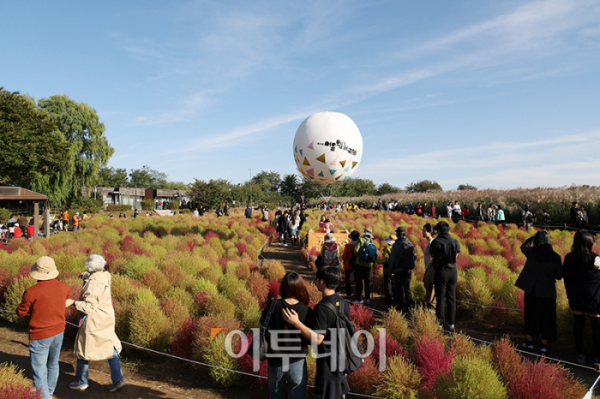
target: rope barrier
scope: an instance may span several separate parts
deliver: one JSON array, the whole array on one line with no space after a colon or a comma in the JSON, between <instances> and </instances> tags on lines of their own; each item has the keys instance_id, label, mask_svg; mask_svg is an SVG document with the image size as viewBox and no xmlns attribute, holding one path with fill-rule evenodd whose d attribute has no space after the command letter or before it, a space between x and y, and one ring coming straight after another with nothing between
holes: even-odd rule
<instances>
[{"instance_id":1,"label":"rope barrier","mask_svg":"<svg viewBox=\"0 0 600 399\"><path fill-rule=\"evenodd\" d=\"M268 379L268 377L236 370L234 370L197 361L191 359L183 358L178 356L144 347L125 341L121 341L122 344L133 347L137 349L160 355L186 362L199 365L210 368L213 368L238 374L261 379ZM375 396L363 394L349 392L346 396L355 396L376 399L386 399L386 398ZM15 312L0 308L0 311L7 313L16 314ZM67 321L66 324L78 328L80 327L78 325ZM311 385L306 385L311 388L315 388Z\"/></svg>"}]
</instances>

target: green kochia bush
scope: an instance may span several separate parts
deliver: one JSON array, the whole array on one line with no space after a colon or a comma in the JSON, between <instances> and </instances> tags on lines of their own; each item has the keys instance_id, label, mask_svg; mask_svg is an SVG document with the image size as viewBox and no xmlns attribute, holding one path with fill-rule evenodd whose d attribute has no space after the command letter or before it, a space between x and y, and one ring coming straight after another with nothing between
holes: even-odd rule
<instances>
[{"instance_id":1,"label":"green kochia bush","mask_svg":"<svg viewBox=\"0 0 600 399\"><path fill-rule=\"evenodd\" d=\"M421 382L421 378L414 365L400 355L397 355L387 359L386 369L382 377L382 382L375 388L375 395L391 399L418 399L419 389Z\"/></svg>"},{"instance_id":2,"label":"green kochia bush","mask_svg":"<svg viewBox=\"0 0 600 399\"><path fill-rule=\"evenodd\" d=\"M454 359L449 373L439 377L434 386L435 395L439 399L508 399L507 392L498 375L493 369L491 364L482 358L461 356Z\"/></svg>"}]
</instances>

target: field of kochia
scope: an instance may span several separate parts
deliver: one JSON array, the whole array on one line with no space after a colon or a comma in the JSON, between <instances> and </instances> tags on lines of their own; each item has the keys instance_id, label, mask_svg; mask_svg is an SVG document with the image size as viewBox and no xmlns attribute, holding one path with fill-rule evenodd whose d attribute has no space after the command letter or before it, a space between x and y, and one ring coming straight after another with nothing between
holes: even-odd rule
<instances>
[{"instance_id":1,"label":"field of kochia","mask_svg":"<svg viewBox=\"0 0 600 399\"><path fill-rule=\"evenodd\" d=\"M48 255L54 258L61 273L59 278L68 284L74 299L78 298L82 283L79 274L84 271L86 257L93 252L104 256L113 275L112 292L117 322L117 334L122 340L230 369L251 371L251 361L247 355L237 359L228 356L224 348L225 333L234 329L249 330L259 326L260 315L266 302L277 295L285 269L276 261L257 263L257 253L275 229L256 219L245 219L241 213L218 219L214 214L196 218L190 215L164 218L114 219L96 215L77 233L63 233L35 241L13 240L6 246L0 244L0 300L4 309L14 310L20 301L24 290L36 282L29 277L29 268L39 256ZM423 310L415 312L412 324L393 310L378 324L371 311L360 306L352 306L352 319L359 329L376 331L377 327L386 327L387 361L385 373L378 370L378 352L367 358L362 368L348 377L352 391L392 398L581 398L587 389L559 365L543 361L534 363L521 358L508 341L502 340L492 347L475 345L463 335L445 336L441 334L431 313ZM512 308L523 308L523 295L513 284L526 260L518 248L533 232L510 226L505 228L481 223L476 227L460 221L451 224L452 234L460 243L458 299L483 305ZM339 231L343 225L350 230L373 229L376 246L387 245L382 241L400 225L405 226L418 254L413 289L424 292L421 281L424 271L422 251L426 241L421 236L422 225L428 221L396 213L360 211L338 213L332 221ZM521 312L466 305L463 310L476 320L493 319L495 327L522 323ZM573 233L555 231L551 233L555 251L564 256L570 249ZM210 376L225 386L242 383L240 375L212 368ZM570 342L570 316L559 314L559 336ZM566 311L568 306L563 283L558 282L558 312ZM312 306L320 300L320 294L314 285L308 285ZM320 214L311 212L302 234L314 226ZM316 360L308 356L310 383L314 382ZM316 248L297 252L299 259L315 255ZM210 327L224 328L211 342ZM376 269L376 288L382 275L379 265ZM67 318L74 322L77 316L71 307ZM4 316L16 323L27 323L12 316ZM259 372L266 375L266 361Z\"/></svg>"}]
</instances>

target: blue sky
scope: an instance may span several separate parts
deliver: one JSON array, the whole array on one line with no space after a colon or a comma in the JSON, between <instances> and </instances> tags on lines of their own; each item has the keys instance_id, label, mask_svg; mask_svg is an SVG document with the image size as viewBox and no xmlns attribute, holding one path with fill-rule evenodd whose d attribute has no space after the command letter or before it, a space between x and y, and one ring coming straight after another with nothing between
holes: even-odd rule
<instances>
[{"instance_id":1,"label":"blue sky","mask_svg":"<svg viewBox=\"0 0 600 399\"><path fill-rule=\"evenodd\" d=\"M167 174L171 180L190 182L197 179L223 178L236 183L247 180L249 171L276 170L282 175L296 172L292 151L293 137L301 121L316 111L344 112L354 120L363 134L364 157L355 176L402 187L413 181L431 178L450 190L465 182L482 188L552 187L576 184L600 185L600 0L482 2L478 1L254 1L0 2L0 87L32 95L36 100L61 93L95 108L106 127L106 136L116 151L108 166L131 169L148 165Z\"/></svg>"}]
</instances>

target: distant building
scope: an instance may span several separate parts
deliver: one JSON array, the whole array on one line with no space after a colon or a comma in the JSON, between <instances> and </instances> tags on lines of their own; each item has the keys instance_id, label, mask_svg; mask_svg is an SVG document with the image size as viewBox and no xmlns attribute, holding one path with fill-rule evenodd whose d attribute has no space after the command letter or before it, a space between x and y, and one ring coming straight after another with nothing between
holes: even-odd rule
<instances>
[{"instance_id":1,"label":"distant building","mask_svg":"<svg viewBox=\"0 0 600 399\"><path fill-rule=\"evenodd\" d=\"M154 200L155 202L162 201L160 202L169 201L176 201L190 203L191 199L192 192L188 190L178 190L156 189L149 189L145 191L144 200Z\"/></svg>"},{"instance_id":2,"label":"distant building","mask_svg":"<svg viewBox=\"0 0 600 399\"><path fill-rule=\"evenodd\" d=\"M144 198L145 192L145 188L131 188L123 187L119 188L101 187L95 187L88 191L86 187L82 189L82 196L85 198L102 198L104 205L131 205L133 209L141 209L141 202Z\"/></svg>"}]
</instances>

